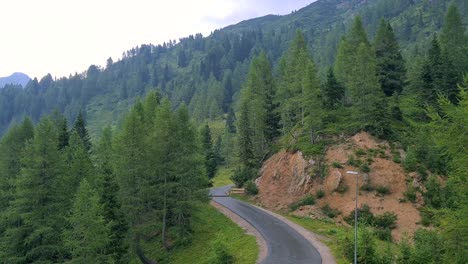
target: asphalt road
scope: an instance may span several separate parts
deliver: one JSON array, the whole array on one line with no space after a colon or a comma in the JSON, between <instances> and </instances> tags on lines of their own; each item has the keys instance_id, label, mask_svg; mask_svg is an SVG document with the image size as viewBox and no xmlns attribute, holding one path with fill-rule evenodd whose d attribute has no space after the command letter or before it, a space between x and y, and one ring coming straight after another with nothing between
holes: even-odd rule
<instances>
[{"instance_id":1,"label":"asphalt road","mask_svg":"<svg viewBox=\"0 0 468 264\"><path fill-rule=\"evenodd\" d=\"M267 244L268 250L267 256L261 264L318 264L323 262L319 253L305 238L292 228L282 221L247 203L228 197L213 197L213 200L229 209L250 223L264 238ZM211 189L210 194L216 196L221 196L226 194L230 187L228 186L217 188Z\"/></svg>"}]
</instances>

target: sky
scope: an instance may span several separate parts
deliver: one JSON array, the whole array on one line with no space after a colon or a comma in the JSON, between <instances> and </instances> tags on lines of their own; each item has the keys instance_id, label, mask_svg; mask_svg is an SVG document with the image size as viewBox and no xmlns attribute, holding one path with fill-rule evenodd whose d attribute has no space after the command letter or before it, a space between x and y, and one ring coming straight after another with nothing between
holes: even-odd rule
<instances>
[{"instance_id":1,"label":"sky","mask_svg":"<svg viewBox=\"0 0 468 264\"><path fill-rule=\"evenodd\" d=\"M244 20L269 14L284 15L308 5L316 0L147 0L0 0L0 31L2 37L0 41L0 76L6 76L16 72L24 72L32 78L40 78L49 73L58 78L85 71L92 64L103 66L108 58L112 57L114 61L120 58L123 52L141 44L160 44L169 40L177 40L190 34L201 33L206 37L212 31Z\"/></svg>"}]
</instances>

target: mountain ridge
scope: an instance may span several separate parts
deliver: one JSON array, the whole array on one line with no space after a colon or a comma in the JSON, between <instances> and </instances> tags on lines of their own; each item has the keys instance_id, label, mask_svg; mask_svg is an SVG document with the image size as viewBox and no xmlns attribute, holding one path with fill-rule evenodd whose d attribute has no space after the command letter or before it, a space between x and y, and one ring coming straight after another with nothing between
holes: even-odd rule
<instances>
[{"instance_id":1,"label":"mountain ridge","mask_svg":"<svg viewBox=\"0 0 468 264\"><path fill-rule=\"evenodd\" d=\"M29 76L28 75L21 72L14 72L14 73L8 76L2 77L0 77L0 89L5 87L5 86L10 84L13 85L20 85L24 88L29 81L31 80Z\"/></svg>"}]
</instances>

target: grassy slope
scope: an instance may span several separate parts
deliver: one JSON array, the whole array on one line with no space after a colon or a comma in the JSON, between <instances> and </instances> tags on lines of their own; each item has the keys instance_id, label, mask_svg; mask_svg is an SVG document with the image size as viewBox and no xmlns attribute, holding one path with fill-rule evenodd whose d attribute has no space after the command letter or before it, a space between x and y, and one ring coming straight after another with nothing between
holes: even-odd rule
<instances>
[{"instance_id":1,"label":"grassy slope","mask_svg":"<svg viewBox=\"0 0 468 264\"><path fill-rule=\"evenodd\" d=\"M246 234L242 229L214 208L208 205L202 205L195 215L193 240L190 246L178 249L173 252L170 263L177 264L184 264L188 263L197 264L204 264L208 262L213 253L212 242L217 240L226 245L230 253L234 255L236 264L252 264L256 261L258 253L258 248L254 237Z\"/></svg>"},{"instance_id":2,"label":"grassy slope","mask_svg":"<svg viewBox=\"0 0 468 264\"><path fill-rule=\"evenodd\" d=\"M346 264L350 262L345 258L344 254L344 250L342 242L345 237L352 235L354 231L352 228L338 225L333 222L329 221L319 220L313 220L307 217L303 218L299 218L287 214L287 218L292 221L317 234L319 234L329 239L328 241L321 241L329 247L332 253L335 257L338 264ZM379 255L390 248L395 254L397 250L397 245L391 243L375 239L376 245L376 249L377 255Z\"/></svg>"},{"instance_id":3,"label":"grassy slope","mask_svg":"<svg viewBox=\"0 0 468 264\"><path fill-rule=\"evenodd\" d=\"M231 168L224 167L220 167L217 172L216 177L213 178L213 187L219 187L229 185L234 183L230 180L230 178L233 173L233 169Z\"/></svg>"}]
</instances>

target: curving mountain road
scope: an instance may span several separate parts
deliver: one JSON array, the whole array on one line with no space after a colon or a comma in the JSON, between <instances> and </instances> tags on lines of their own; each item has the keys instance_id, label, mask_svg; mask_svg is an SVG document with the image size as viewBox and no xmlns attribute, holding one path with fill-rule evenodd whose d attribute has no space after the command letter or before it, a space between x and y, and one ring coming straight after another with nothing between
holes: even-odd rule
<instances>
[{"instance_id":1,"label":"curving mountain road","mask_svg":"<svg viewBox=\"0 0 468 264\"><path fill-rule=\"evenodd\" d=\"M284 222L256 207L244 202L228 197L219 197L227 194L231 186L223 186L225 187L214 188L210 190L210 194L213 196L213 200L227 208L241 217L251 224L264 238L267 244L268 250L266 258L260 264L318 264L322 263L322 259L319 253L311 244L311 243L295 230Z\"/></svg>"}]
</instances>

